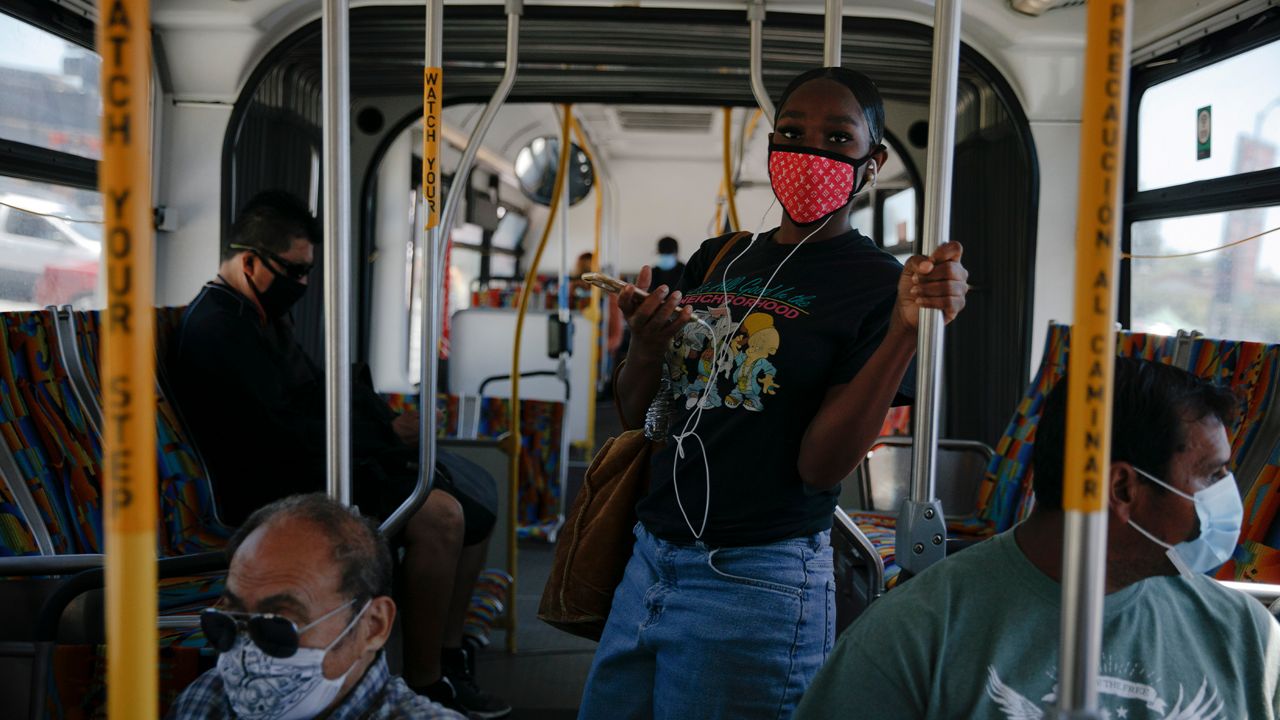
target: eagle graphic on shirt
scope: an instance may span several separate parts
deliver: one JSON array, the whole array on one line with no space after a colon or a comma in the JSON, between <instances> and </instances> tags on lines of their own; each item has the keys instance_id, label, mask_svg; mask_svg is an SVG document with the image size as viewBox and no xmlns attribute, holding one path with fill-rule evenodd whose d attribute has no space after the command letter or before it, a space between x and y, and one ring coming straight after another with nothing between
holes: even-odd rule
<instances>
[{"instance_id":1,"label":"eagle graphic on shirt","mask_svg":"<svg viewBox=\"0 0 1280 720\"><path fill-rule=\"evenodd\" d=\"M1226 720L1225 704L1215 689L1210 688L1207 677L1203 680L1194 696L1187 698L1184 687L1179 683L1177 700L1171 709L1153 686L1115 677L1102 676L1097 679L1100 704L1107 706L1100 709L1100 716L1105 720L1124 720L1130 716L1130 707L1136 707L1142 714L1133 717L1152 717L1164 720ZM987 695L999 708L1007 720L1041 720L1046 717L1046 712L1057 704L1056 689L1041 699L1041 706L1004 683L993 665L988 667Z\"/></svg>"}]
</instances>

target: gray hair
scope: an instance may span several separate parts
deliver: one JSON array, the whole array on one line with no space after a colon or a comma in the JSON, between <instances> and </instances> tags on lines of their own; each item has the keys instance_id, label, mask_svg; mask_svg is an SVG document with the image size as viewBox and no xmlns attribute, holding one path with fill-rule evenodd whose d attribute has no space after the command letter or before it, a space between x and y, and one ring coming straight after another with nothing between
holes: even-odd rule
<instances>
[{"instance_id":1,"label":"gray hair","mask_svg":"<svg viewBox=\"0 0 1280 720\"><path fill-rule=\"evenodd\" d=\"M341 571L340 592L359 601L392 594L392 559L388 544L374 520L320 493L292 495L256 510L235 533L227 544L226 553L229 562L247 537L257 529L284 519L299 519L313 524L323 531L331 546L332 558Z\"/></svg>"}]
</instances>

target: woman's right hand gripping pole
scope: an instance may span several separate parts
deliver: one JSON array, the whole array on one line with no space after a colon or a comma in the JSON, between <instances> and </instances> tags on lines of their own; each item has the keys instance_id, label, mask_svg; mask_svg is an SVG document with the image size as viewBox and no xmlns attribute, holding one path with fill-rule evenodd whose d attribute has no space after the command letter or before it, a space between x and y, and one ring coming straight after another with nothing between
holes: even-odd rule
<instances>
[{"instance_id":1,"label":"woman's right hand gripping pole","mask_svg":"<svg viewBox=\"0 0 1280 720\"><path fill-rule=\"evenodd\" d=\"M644 266L634 284L629 284L619 293L618 305L631 331L631 341L625 364L620 370L616 391L625 424L628 428L638 427L659 386L663 360L672 339L692 318L692 308L678 306L683 294L679 291L672 292L665 284L650 292L645 292L652 280L651 268Z\"/></svg>"}]
</instances>

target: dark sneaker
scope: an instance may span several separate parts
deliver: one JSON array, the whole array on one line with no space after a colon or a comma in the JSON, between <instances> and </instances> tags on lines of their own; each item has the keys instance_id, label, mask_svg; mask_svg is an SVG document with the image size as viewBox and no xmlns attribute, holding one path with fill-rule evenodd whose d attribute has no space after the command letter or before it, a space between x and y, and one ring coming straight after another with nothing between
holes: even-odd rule
<instances>
[{"instance_id":1,"label":"dark sneaker","mask_svg":"<svg viewBox=\"0 0 1280 720\"><path fill-rule=\"evenodd\" d=\"M474 720L488 720L505 717L511 713L512 709L511 705L497 695L481 690L475 680L474 669L474 655L465 651L451 657L446 650L444 661L444 678L449 680L456 694L457 702L464 713Z\"/></svg>"},{"instance_id":2,"label":"dark sneaker","mask_svg":"<svg viewBox=\"0 0 1280 720\"><path fill-rule=\"evenodd\" d=\"M448 677L442 677L430 686L412 688L415 692L448 709L464 714L468 711L459 703L459 693Z\"/></svg>"}]
</instances>

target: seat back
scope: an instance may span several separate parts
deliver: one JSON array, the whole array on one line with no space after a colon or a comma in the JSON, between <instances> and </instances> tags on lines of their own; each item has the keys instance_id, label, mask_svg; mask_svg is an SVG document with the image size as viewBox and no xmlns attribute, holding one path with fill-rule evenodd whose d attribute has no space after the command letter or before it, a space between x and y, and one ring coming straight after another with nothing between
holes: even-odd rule
<instances>
[{"instance_id":1,"label":"seat back","mask_svg":"<svg viewBox=\"0 0 1280 720\"><path fill-rule=\"evenodd\" d=\"M853 505L841 501L842 506L855 506L862 510L880 512L897 512L903 501L910 497L913 444L911 437L880 437L855 471L853 481L847 483L847 489L868 494ZM948 515L972 514L976 509L979 490L993 455L992 450L978 441L938 440L936 471L936 495Z\"/></svg>"},{"instance_id":2,"label":"seat back","mask_svg":"<svg viewBox=\"0 0 1280 720\"><path fill-rule=\"evenodd\" d=\"M27 518L38 516L38 511L32 502L11 455L7 444L0 442L0 557L26 556L52 553L52 547L48 545L47 538L43 549L37 541L34 530ZM4 383L0 380L0 393ZM0 417L4 413L0 407ZM0 419L1 427L4 419Z\"/></svg>"},{"instance_id":3,"label":"seat back","mask_svg":"<svg viewBox=\"0 0 1280 720\"><path fill-rule=\"evenodd\" d=\"M534 400L522 400L520 404L521 416L521 480L517 499L519 530L523 536L543 536L558 523L562 509L561 471L565 408L565 402ZM510 429L510 402L507 398L482 397L480 402L479 425L477 433L478 438L498 439Z\"/></svg>"},{"instance_id":4,"label":"seat back","mask_svg":"<svg viewBox=\"0 0 1280 720\"><path fill-rule=\"evenodd\" d=\"M163 382L158 382L156 391L157 465L160 523L158 539L160 553L165 556L175 556L221 549L233 531L218 520L211 481L178 409L169 399ZM101 368L97 365L100 319L99 311L77 311L72 314L83 370L91 387L99 387ZM185 307L165 307L156 309L156 336L157 375L159 380L169 344L176 335Z\"/></svg>"},{"instance_id":5,"label":"seat back","mask_svg":"<svg viewBox=\"0 0 1280 720\"><path fill-rule=\"evenodd\" d=\"M100 553L102 548L101 499L101 440L76 396L71 381L60 362L53 314L45 310L0 314L0 377L8 390L3 393L3 433L21 477L40 512L39 522L45 525L56 553Z\"/></svg>"}]
</instances>

